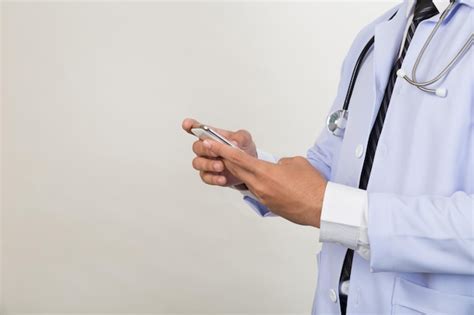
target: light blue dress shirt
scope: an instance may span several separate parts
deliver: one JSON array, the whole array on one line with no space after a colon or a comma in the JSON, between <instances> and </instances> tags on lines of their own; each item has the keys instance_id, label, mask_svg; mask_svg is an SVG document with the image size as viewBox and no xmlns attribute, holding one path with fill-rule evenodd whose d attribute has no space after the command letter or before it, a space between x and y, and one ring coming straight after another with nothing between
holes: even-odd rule
<instances>
[{"instance_id":1,"label":"light blue dress shirt","mask_svg":"<svg viewBox=\"0 0 474 315\"><path fill-rule=\"evenodd\" d=\"M474 105L474 52L472 47L438 85L448 89L448 96L443 98L423 92L400 79L396 83L376 153L367 192L368 221L367 228L370 247L370 260L364 259L359 254L354 255L347 314L474 314L474 146L473 127ZM386 86L391 68L397 56L407 22L406 10L409 3L405 1L363 29L355 39L343 64L338 92L331 111L341 108L355 62L365 44L375 34L375 44L360 72L351 101L349 119L344 138L335 137L324 128L313 147L309 149L307 158L330 182L357 188L365 154L365 147ZM439 30L425 54L417 72L419 81L431 79L448 63L474 31L474 0L459 0ZM338 294L340 273L347 247L335 242L325 242L318 256L319 276L312 314L339 314ZM419 24L402 66L409 74L419 52L438 19L438 15ZM246 195L247 200L264 216L270 211ZM388 22L389 17L398 10L396 16Z\"/></svg>"}]
</instances>

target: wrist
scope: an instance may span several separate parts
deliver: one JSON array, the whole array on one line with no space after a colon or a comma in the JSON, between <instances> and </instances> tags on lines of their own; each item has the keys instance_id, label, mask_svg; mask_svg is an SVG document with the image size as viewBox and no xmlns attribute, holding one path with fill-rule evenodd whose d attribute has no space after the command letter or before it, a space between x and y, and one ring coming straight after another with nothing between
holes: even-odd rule
<instances>
[{"instance_id":1,"label":"wrist","mask_svg":"<svg viewBox=\"0 0 474 315\"><path fill-rule=\"evenodd\" d=\"M313 212L314 218L314 222L313 226L320 229L321 221L322 210L323 206L324 198L327 186L327 181L324 181L316 194L315 207L314 211Z\"/></svg>"}]
</instances>

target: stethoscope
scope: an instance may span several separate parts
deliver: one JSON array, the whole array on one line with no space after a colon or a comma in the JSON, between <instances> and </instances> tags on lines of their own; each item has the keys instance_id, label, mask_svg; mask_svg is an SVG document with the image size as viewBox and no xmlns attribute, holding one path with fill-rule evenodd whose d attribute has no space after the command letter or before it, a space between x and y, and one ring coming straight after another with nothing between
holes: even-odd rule
<instances>
[{"instance_id":1,"label":"stethoscope","mask_svg":"<svg viewBox=\"0 0 474 315\"><path fill-rule=\"evenodd\" d=\"M427 48L431 42L438 29L455 4L456 0L451 0L445 11L441 14L440 18L433 29L426 41L417 57L416 61L412 69L412 78L408 77L405 71L401 68L397 71L397 76L403 79L411 85L425 92L433 94L439 97L447 97L447 89L442 87L434 88L428 87L445 77L455 64L468 50L474 42L474 34L471 33L463 46L445 67L433 79L422 82L417 81L416 72L423 56ZM359 56L355 64L351 77L348 88L342 108L331 113L327 119L327 128L334 136L343 137L349 113L348 110L354 87L361 67L364 60L374 43L374 35L364 47ZM397 13L396 11L389 20L391 20Z\"/></svg>"}]
</instances>

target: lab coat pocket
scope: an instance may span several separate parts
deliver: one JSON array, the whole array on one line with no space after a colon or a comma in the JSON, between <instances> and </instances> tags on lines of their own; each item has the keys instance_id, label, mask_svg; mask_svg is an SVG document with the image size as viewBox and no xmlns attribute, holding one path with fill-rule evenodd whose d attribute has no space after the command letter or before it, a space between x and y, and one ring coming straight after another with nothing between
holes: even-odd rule
<instances>
[{"instance_id":1,"label":"lab coat pocket","mask_svg":"<svg viewBox=\"0 0 474 315\"><path fill-rule=\"evenodd\" d=\"M393 305L392 310L392 315L422 315L423 313L406 307L399 305Z\"/></svg>"},{"instance_id":2,"label":"lab coat pocket","mask_svg":"<svg viewBox=\"0 0 474 315\"><path fill-rule=\"evenodd\" d=\"M474 297L451 294L446 293L422 286L401 278L397 278L394 289L392 301L392 314L425 314L429 315L454 314L461 315L466 314L474 314Z\"/></svg>"}]
</instances>

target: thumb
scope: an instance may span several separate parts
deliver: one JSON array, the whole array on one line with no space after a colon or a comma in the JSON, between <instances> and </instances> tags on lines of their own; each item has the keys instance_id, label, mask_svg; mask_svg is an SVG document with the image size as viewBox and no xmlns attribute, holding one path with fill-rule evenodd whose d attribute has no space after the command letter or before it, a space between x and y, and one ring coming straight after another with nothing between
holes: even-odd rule
<instances>
[{"instance_id":1,"label":"thumb","mask_svg":"<svg viewBox=\"0 0 474 315\"><path fill-rule=\"evenodd\" d=\"M191 133L191 129L195 128L200 126L200 123L196 120L191 118L187 118L183 120L182 125L182 129L189 133Z\"/></svg>"}]
</instances>

